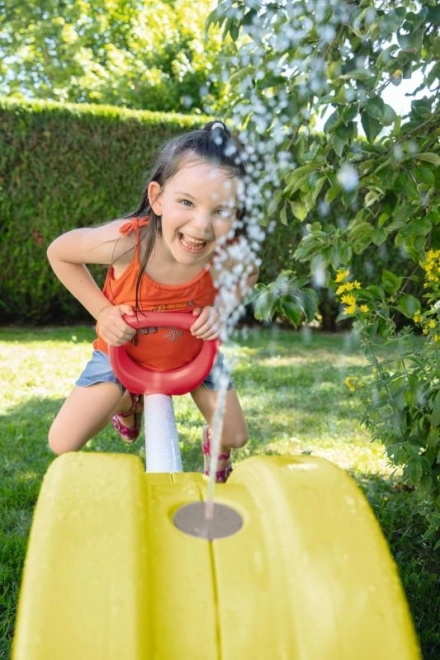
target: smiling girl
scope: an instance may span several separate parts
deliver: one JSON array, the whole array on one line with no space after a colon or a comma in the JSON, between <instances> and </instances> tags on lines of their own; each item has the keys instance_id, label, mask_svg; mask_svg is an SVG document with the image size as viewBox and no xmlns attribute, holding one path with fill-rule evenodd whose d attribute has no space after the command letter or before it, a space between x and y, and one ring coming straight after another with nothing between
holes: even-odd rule
<instances>
[{"instance_id":1,"label":"smiling girl","mask_svg":"<svg viewBox=\"0 0 440 660\"><path fill-rule=\"evenodd\" d=\"M80 228L61 235L48 247L48 258L57 277L97 321L92 357L56 417L49 432L49 446L57 454L80 449L111 420L123 440L133 442L139 436L143 398L135 393L127 392L114 374L108 356L108 346L127 345L127 353L137 362L159 371L174 369L190 362L200 350L200 340L216 339L226 318L218 294L219 268L245 273L234 283L233 308L257 280L257 270L243 239L237 236L237 227L243 226L243 190L245 170L240 150L223 123L216 121L173 140L164 147L146 185L138 209L130 216L93 228ZM242 447L247 441L247 424L237 395L219 352L213 371L191 394L207 423L203 433L202 444L205 461L204 472L209 473L211 441L211 427L215 413L220 380L226 374L228 386L217 476L217 481L226 481L231 471L231 449ZM138 311L186 311L195 318L189 332L163 327L134 331L123 318ZM103 264L109 267L102 292L91 275L86 264ZM228 255L228 247L241 240L243 248L239 263Z\"/></svg>"}]
</instances>

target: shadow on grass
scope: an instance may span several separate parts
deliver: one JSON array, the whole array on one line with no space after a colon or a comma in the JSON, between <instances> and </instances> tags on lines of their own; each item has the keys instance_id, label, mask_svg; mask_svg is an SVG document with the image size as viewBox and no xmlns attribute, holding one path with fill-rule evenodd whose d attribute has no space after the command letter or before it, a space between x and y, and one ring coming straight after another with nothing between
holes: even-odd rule
<instances>
[{"instance_id":1,"label":"shadow on grass","mask_svg":"<svg viewBox=\"0 0 440 660\"><path fill-rule=\"evenodd\" d=\"M8 658L13 631L17 600L28 536L30 529L34 507L38 496L43 476L52 460L52 456L46 447L45 436L49 421L56 409L56 403L43 400L34 400L0 418L0 471L2 476L0 484L0 658Z\"/></svg>"},{"instance_id":2,"label":"shadow on grass","mask_svg":"<svg viewBox=\"0 0 440 660\"><path fill-rule=\"evenodd\" d=\"M438 615L438 609L440 601L440 557L438 551L434 551L435 541L424 539L427 526L426 519L420 514L420 504L417 493L403 485L398 479L386 478L374 475L355 472L350 474L363 491L375 514L397 565L423 652L423 660L438 660L440 656L440 619Z\"/></svg>"}]
</instances>

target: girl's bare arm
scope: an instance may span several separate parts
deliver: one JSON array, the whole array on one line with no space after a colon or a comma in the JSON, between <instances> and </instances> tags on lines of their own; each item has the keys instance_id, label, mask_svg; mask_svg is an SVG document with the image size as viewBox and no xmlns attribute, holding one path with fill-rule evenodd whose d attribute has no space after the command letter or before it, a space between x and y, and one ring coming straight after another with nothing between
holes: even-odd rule
<instances>
[{"instance_id":1,"label":"girl's bare arm","mask_svg":"<svg viewBox=\"0 0 440 660\"><path fill-rule=\"evenodd\" d=\"M56 239L50 244L47 253L50 264L58 278L69 291L99 323L101 333L105 341L111 344L119 345L129 340L135 332L121 318L123 314L129 314L133 311L131 307L127 305L114 306L104 295L88 270L87 264L97 264L108 265L117 263L119 274L127 266L132 257L134 246L134 239L130 237L122 237L119 233L120 221L116 221L97 228L82 228L65 233Z\"/></svg>"}]
</instances>

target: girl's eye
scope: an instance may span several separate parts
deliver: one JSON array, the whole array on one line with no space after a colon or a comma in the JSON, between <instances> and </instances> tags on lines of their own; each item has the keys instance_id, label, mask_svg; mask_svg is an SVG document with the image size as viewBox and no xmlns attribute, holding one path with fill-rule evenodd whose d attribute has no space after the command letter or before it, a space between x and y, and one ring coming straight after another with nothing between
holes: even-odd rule
<instances>
[{"instance_id":1,"label":"girl's eye","mask_svg":"<svg viewBox=\"0 0 440 660\"><path fill-rule=\"evenodd\" d=\"M181 199L181 204L184 206L188 207L192 206L192 202L190 200L184 199L182 201Z\"/></svg>"},{"instance_id":2,"label":"girl's eye","mask_svg":"<svg viewBox=\"0 0 440 660\"><path fill-rule=\"evenodd\" d=\"M221 209L218 209L216 212L219 217L223 219L231 219L229 218L233 217L233 209L229 208L225 208Z\"/></svg>"}]
</instances>

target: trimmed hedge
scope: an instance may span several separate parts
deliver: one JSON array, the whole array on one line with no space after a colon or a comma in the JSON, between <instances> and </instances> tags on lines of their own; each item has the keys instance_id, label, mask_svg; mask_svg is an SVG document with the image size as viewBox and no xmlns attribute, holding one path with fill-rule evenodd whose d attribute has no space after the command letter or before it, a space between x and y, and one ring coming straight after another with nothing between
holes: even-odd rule
<instances>
[{"instance_id":1,"label":"trimmed hedge","mask_svg":"<svg viewBox=\"0 0 440 660\"><path fill-rule=\"evenodd\" d=\"M137 206L145 180L160 147L173 136L200 126L204 118L179 115L125 110L109 106L69 105L46 102L21 102L0 98L0 315L2 323L33 324L80 321L90 318L85 310L63 287L53 273L46 258L46 247L56 236L75 227L96 225L129 213ZM101 281L105 270L95 266L94 275Z\"/></svg>"}]
</instances>

